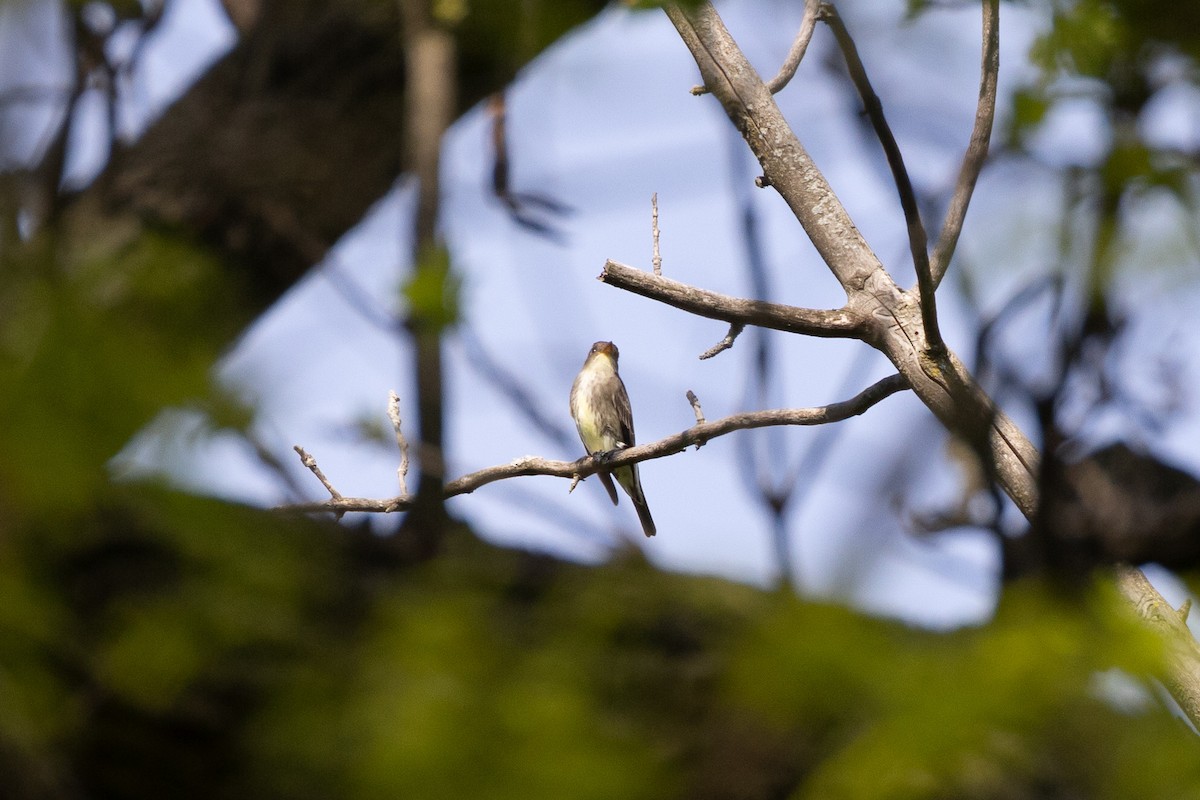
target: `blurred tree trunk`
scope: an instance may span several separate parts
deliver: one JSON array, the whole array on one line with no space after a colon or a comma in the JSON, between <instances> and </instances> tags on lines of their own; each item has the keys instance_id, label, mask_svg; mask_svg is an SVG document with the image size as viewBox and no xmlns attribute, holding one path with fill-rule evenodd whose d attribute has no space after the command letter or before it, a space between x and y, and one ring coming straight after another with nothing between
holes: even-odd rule
<instances>
[{"instance_id":1,"label":"blurred tree trunk","mask_svg":"<svg viewBox=\"0 0 1200 800\"><path fill-rule=\"evenodd\" d=\"M86 231L96 218L131 218L187 236L213 250L242 291L241 321L248 322L307 271L391 186L412 160L407 144L406 55L397 5L369 0L264 0L232 4L241 39L131 145L117 150L103 175L69 206ZM498 0L472 5L455 30L459 41L455 115L505 85L522 65L570 28L592 17L605 5L597 0L523 4L521 14ZM526 43L525 52L515 52L514 42Z\"/></svg>"}]
</instances>

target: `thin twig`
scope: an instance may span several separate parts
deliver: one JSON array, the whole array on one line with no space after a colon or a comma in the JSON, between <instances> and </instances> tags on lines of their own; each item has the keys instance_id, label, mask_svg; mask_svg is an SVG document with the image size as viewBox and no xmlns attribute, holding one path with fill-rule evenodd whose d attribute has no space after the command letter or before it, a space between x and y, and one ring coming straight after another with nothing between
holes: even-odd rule
<instances>
[{"instance_id":1,"label":"thin twig","mask_svg":"<svg viewBox=\"0 0 1200 800\"><path fill-rule=\"evenodd\" d=\"M700 402L697 395L690 389L686 392L686 396L693 410L697 425L704 425L706 421L703 412ZM700 449L705 442L698 442L694 445L696 450Z\"/></svg>"},{"instance_id":2,"label":"thin twig","mask_svg":"<svg viewBox=\"0 0 1200 800\"><path fill-rule=\"evenodd\" d=\"M399 398L395 390L389 390L388 417L393 426L397 444L401 458L397 472L399 487L401 496L407 494L406 478L409 466L409 445L402 432L401 421L399 413Z\"/></svg>"},{"instance_id":3,"label":"thin twig","mask_svg":"<svg viewBox=\"0 0 1200 800\"><path fill-rule=\"evenodd\" d=\"M609 260L598 279L608 284L707 318L752 325L823 338L863 338L868 323L847 308L835 310L815 310L762 301L734 298L692 286Z\"/></svg>"},{"instance_id":4,"label":"thin twig","mask_svg":"<svg viewBox=\"0 0 1200 800\"><path fill-rule=\"evenodd\" d=\"M323 473L317 464L315 458L311 455L299 445L295 445L293 449L299 456L303 465L311 471L328 491L334 500L339 500L344 497L336 490L331 483Z\"/></svg>"},{"instance_id":5,"label":"thin twig","mask_svg":"<svg viewBox=\"0 0 1200 800\"><path fill-rule=\"evenodd\" d=\"M889 396L908 388L908 381L897 373L877 382L850 399L815 408L779 409L735 414L713 422L705 422L657 441L616 451L601 461L590 455L571 462L526 456L505 464L493 466L465 475L445 484L444 493L445 498L471 493L483 486L497 481L521 476L542 475L574 479L582 479L601 470L610 471L619 467L676 454L695 444L704 442L740 430L783 425L817 425L839 422L862 413ZM278 510L301 512L367 512L384 513L409 509L417 499L413 494L384 499L351 498L338 496L326 501L279 506Z\"/></svg>"},{"instance_id":6,"label":"thin twig","mask_svg":"<svg viewBox=\"0 0 1200 800\"><path fill-rule=\"evenodd\" d=\"M732 347L736 339L743 331L745 327L744 323L736 322L730 324L729 332L716 344L704 352L699 357L700 360L707 360Z\"/></svg>"},{"instance_id":7,"label":"thin twig","mask_svg":"<svg viewBox=\"0 0 1200 800\"><path fill-rule=\"evenodd\" d=\"M691 390L687 390L686 396L693 409L697 425L703 425L706 421L697 395Z\"/></svg>"},{"instance_id":8,"label":"thin twig","mask_svg":"<svg viewBox=\"0 0 1200 800\"><path fill-rule=\"evenodd\" d=\"M963 160L955 188L930 264L932 280L935 287L940 283L947 270L957 244L976 182L986 160L995 115L999 62L999 0L983 0L983 38L980 88L974 126Z\"/></svg>"},{"instance_id":9,"label":"thin twig","mask_svg":"<svg viewBox=\"0 0 1200 800\"><path fill-rule=\"evenodd\" d=\"M652 237L653 241L652 260L653 273L657 276L661 276L662 272L661 268L662 260L660 252L660 234L658 222L659 217L656 191L652 196Z\"/></svg>"},{"instance_id":10,"label":"thin twig","mask_svg":"<svg viewBox=\"0 0 1200 800\"><path fill-rule=\"evenodd\" d=\"M820 0L806 0L804 13L798 33L778 73L766 85L772 94L777 93L787 85L795 74L805 54L814 32L821 4ZM691 87L690 94L698 96L709 93L708 87L702 84Z\"/></svg>"},{"instance_id":11,"label":"thin twig","mask_svg":"<svg viewBox=\"0 0 1200 800\"><path fill-rule=\"evenodd\" d=\"M772 94L777 93L785 87L795 74L806 52L809 43L814 32L820 4L820 0L806 0L804 13L802 19L800 28L788 54L777 75L766 84Z\"/></svg>"},{"instance_id":12,"label":"thin twig","mask_svg":"<svg viewBox=\"0 0 1200 800\"><path fill-rule=\"evenodd\" d=\"M832 3L823 1L819 18L831 28L846 61L849 74L859 94L868 117L883 148L897 188L906 221L911 253L918 282L923 325L927 351L936 359L941 360L948 354L938 323L934 293L935 287L931 272L926 231L920 217L917 200L898 145L883 112L882 102L873 90L856 46L843 21Z\"/></svg>"}]
</instances>

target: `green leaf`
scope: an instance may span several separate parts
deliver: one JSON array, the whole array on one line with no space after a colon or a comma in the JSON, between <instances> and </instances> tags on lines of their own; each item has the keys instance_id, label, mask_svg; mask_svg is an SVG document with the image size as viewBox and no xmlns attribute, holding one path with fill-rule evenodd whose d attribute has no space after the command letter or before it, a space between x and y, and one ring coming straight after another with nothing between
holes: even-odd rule
<instances>
[{"instance_id":1,"label":"green leaf","mask_svg":"<svg viewBox=\"0 0 1200 800\"><path fill-rule=\"evenodd\" d=\"M415 269L403 290L408 306L411 325L427 330L440 331L454 324L459 318L459 294L461 290L461 280L452 272L448 250L441 246L432 246L424 249L419 253Z\"/></svg>"}]
</instances>

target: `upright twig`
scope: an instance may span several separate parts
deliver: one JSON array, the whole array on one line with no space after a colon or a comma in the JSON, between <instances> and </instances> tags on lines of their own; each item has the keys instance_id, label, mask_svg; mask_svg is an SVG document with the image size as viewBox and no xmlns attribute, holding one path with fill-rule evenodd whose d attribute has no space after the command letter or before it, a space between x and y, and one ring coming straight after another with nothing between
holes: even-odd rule
<instances>
[{"instance_id":1,"label":"upright twig","mask_svg":"<svg viewBox=\"0 0 1200 800\"><path fill-rule=\"evenodd\" d=\"M317 464L315 458L311 455L301 446L297 445L292 447L299 456L303 465L313 473L335 500L343 498L341 494L331 483Z\"/></svg>"},{"instance_id":2,"label":"upright twig","mask_svg":"<svg viewBox=\"0 0 1200 800\"><path fill-rule=\"evenodd\" d=\"M298 444L292 447L300 458L302 464L312 472L330 494L330 503L338 504L345 501L344 497L332 484L319 467L314 457ZM337 519L341 518L347 511L336 507L333 510Z\"/></svg>"},{"instance_id":3,"label":"upright twig","mask_svg":"<svg viewBox=\"0 0 1200 800\"><path fill-rule=\"evenodd\" d=\"M657 276L662 276L662 260L660 250L659 214L656 191L652 196L652 265L653 273Z\"/></svg>"},{"instance_id":4,"label":"upright twig","mask_svg":"<svg viewBox=\"0 0 1200 800\"><path fill-rule=\"evenodd\" d=\"M785 60L776 76L767 82L767 86L772 94L778 93L787 85L795 74L804 56L815 29L819 8L821 4L820 0L806 0L800 28Z\"/></svg>"},{"instance_id":5,"label":"upright twig","mask_svg":"<svg viewBox=\"0 0 1200 800\"><path fill-rule=\"evenodd\" d=\"M706 421L698 396L690 389L686 392L686 396L693 410L697 425L704 425ZM706 442L702 441L697 441L694 449L699 450Z\"/></svg>"},{"instance_id":6,"label":"upright twig","mask_svg":"<svg viewBox=\"0 0 1200 800\"><path fill-rule=\"evenodd\" d=\"M935 294L936 285L932 277L926 232L920 216L917 200L898 145L884 115L882 102L874 91L856 46L833 3L822 2L819 18L830 27L846 61L849 74L859 94L868 117L883 148L897 188L906 222L911 253L917 278L927 351L937 360L947 356L947 349L941 335L937 317Z\"/></svg>"},{"instance_id":7,"label":"upright twig","mask_svg":"<svg viewBox=\"0 0 1200 800\"><path fill-rule=\"evenodd\" d=\"M399 398L396 391L389 391L388 416L392 424L398 449L400 453L400 463L397 470L399 489L401 495L407 494L406 478L409 466L409 448L408 443L402 432L402 425L399 410Z\"/></svg>"},{"instance_id":8,"label":"upright twig","mask_svg":"<svg viewBox=\"0 0 1200 800\"><path fill-rule=\"evenodd\" d=\"M698 396L690 389L686 392L686 396L693 410L697 424L701 425L706 422Z\"/></svg>"},{"instance_id":9,"label":"upright twig","mask_svg":"<svg viewBox=\"0 0 1200 800\"><path fill-rule=\"evenodd\" d=\"M935 288L945 275L957 244L976 183L987 157L995 112L999 65L999 0L982 0L983 35L980 89L973 130L965 153L956 184L929 266Z\"/></svg>"}]
</instances>

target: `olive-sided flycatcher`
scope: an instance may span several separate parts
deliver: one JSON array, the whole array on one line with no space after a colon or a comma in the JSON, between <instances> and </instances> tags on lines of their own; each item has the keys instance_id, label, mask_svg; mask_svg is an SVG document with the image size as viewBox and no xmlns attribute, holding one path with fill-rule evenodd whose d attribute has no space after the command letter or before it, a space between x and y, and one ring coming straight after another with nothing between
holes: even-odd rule
<instances>
[{"instance_id":1,"label":"olive-sided flycatcher","mask_svg":"<svg viewBox=\"0 0 1200 800\"><path fill-rule=\"evenodd\" d=\"M601 341L594 344L573 384L570 395L570 410L585 448L589 454L600 454L633 446L635 439L630 401L625 387L618 373L618 349L613 343ZM656 529L642 490L637 463L613 469L612 475L631 498L646 536L655 536ZM608 472L597 472L614 505L618 504L618 496Z\"/></svg>"}]
</instances>

